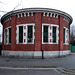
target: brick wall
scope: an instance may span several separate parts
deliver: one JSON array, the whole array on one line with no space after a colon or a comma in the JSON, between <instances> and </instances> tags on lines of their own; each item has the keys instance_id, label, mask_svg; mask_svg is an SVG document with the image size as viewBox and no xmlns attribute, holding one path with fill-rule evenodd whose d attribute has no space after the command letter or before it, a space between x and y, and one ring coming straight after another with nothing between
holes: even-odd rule
<instances>
[{"instance_id":1,"label":"brick wall","mask_svg":"<svg viewBox=\"0 0 75 75\"><path fill-rule=\"evenodd\" d=\"M3 24L3 35L4 33L4 29L7 27L11 26L11 45L4 45L4 34L3 37L3 50L7 50L18 51L22 50L20 51L41 51L41 13L36 13L32 16L21 17L19 18L16 16L12 16L11 21L9 21ZM48 17L46 16L42 16L42 23L53 24L59 25L59 44L43 44L42 47L44 51L54 51L61 50L61 41L63 41L63 28L64 26L70 29L70 25L66 22L62 16L59 16L59 18ZM27 24L28 23L35 23L35 38L34 43L36 44L16 44L16 25L23 24ZM63 46L62 44L62 50L69 50L70 48L70 43L69 41L69 45L64 45L62 42ZM70 39L70 36L69 37Z\"/></svg>"},{"instance_id":2,"label":"brick wall","mask_svg":"<svg viewBox=\"0 0 75 75\"><path fill-rule=\"evenodd\" d=\"M70 29L70 25L64 20L64 17L60 16L60 24L59 25L61 25L59 26L60 27L59 33L60 34L59 37L60 37L59 45L60 44L59 48L60 47L60 51L62 49L62 50L70 50L70 42L69 42L69 45L66 45L63 43L63 30L64 30L64 27L67 27L68 29ZM62 47L61 47L61 41L62 41ZM69 38L70 38L70 34L69 34ZM69 32L70 33L70 32ZM70 41L70 40L69 40Z\"/></svg>"}]
</instances>

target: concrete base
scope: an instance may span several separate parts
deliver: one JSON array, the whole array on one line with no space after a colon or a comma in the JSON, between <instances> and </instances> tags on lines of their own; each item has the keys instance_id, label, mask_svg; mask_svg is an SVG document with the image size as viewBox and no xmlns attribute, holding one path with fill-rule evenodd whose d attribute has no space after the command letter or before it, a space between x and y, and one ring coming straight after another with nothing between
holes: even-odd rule
<instances>
[{"instance_id":1,"label":"concrete base","mask_svg":"<svg viewBox=\"0 0 75 75\"><path fill-rule=\"evenodd\" d=\"M10 56L19 57L32 58L42 58L42 52L41 51L12 51L2 50L2 56ZM44 54L43 53L44 57L45 58L50 58L54 57L65 56L71 53L70 50L67 50L63 51L45 51L43 52Z\"/></svg>"}]
</instances>

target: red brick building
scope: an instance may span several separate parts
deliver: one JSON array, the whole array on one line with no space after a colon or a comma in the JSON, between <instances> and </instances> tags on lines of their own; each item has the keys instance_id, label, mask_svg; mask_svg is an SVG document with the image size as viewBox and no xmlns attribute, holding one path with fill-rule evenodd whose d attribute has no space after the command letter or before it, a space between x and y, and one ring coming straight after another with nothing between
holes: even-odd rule
<instances>
[{"instance_id":1,"label":"red brick building","mask_svg":"<svg viewBox=\"0 0 75 75\"><path fill-rule=\"evenodd\" d=\"M70 53L70 25L72 22L72 17L68 14L62 11L57 10L53 9L41 8L29 8L25 9L22 9L9 12L3 16L2 15L1 22L3 26L3 44L2 55L5 56L18 56L22 57L23 56L27 58L27 57L32 58L41 58L43 56L44 58L57 57L62 55L66 55Z\"/></svg>"}]
</instances>

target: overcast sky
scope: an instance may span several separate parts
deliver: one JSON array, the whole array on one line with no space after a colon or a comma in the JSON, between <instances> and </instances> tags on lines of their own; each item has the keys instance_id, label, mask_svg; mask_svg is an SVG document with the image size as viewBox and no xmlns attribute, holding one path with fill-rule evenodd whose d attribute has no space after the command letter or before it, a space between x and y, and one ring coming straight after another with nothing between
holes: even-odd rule
<instances>
[{"instance_id":1,"label":"overcast sky","mask_svg":"<svg viewBox=\"0 0 75 75\"><path fill-rule=\"evenodd\" d=\"M71 15L73 19L72 25L73 23L75 26L75 0L0 0L0 11L4 11L8 12L13 10L17 5L21 3L22 4L15 9L29 8L34 7L38 7L51 8L60 10L65 12ZM1 16L5 14L6 13L0 12L0 14ZM2 26L0 25L1 26L0 29L0 33L2 33ZM4 3L1 3L2 2Z\"/></svg>"}]
</instances>

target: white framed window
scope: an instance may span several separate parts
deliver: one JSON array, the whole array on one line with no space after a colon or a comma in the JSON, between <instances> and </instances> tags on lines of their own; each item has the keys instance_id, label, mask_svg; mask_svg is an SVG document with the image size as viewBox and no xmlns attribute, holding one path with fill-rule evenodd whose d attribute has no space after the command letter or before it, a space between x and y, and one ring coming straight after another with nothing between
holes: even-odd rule
<instances>
[{"instance_id":1,"label":"white framed window","mask_svg":"<svg viewBox=\"0 0 75 75\"><path fill-rule=\"evenodd\" d=\"M7 27L9 28L5 28L4 33L4 43L5 45L10 44L11 44L11 27Z\"/></svg>"},{"instance_id":2,"label":"white framed window","mask_svg":"<svg viewBox=\"0 0 75 75\"><path fill-rule=\"evenodd\" d=\"M34 44L34 37L35 39L34 34L35 31L34 26L36 24L22 24L15 26L17 27L16 34L17 35L16 38L17 42L15 43L20 44Z\"/></svg>"},{"instance_id":3,"label":"white framed window","mask_svg":"<svg viewBox=\"0 0 75 75\"><path fill-rule=\"evenodd\" d=\"M59 37L58 33L59 35L59 29L58 31L59 26L54 24L42 24L42 44L58 44Z\"/></svg>"},{"instance_id":4,"label":"white framed window","mask_svg":"<svg viewBox=\"0 0 75 75\"><path fill-rule=\"evenodd\" d=\"M66 45L70 44L69 43L69 29L65 27L64 26L63 33L63 43Z\"/></svg>"},{"instance_id":5,"label":"white framed window","mask_svg":"<svg viewBox=\"0 0 75 75\"><path fill-rule=\"evenodd\" d=\"M19 35L18 39L19 43L23 43L23 26L19 26L18 28L19 32L18 37Z\"/></svg>"},{"instance_id":6,"label":"white framed window","mask_svg":"<svg viewBox=\"0 0 75 75\"><path fill-rule=\"evenodd\" d=\"M46 45L49 41L48 38L48 36L49 32L48 34L49 26L47 25L43 25L43 41Z\"/></svg>"},{"instance_id":7,"label":"white framed window","mask_svg":"<svg viewBox=\"0 0 75 75\"><path fill-rule=\"evenodd\" d=\"M33 31L33 25L28 25L27 28L27 43L33 43L33 36L34 38Z\"/></svg>"},{"instance_id":8,"label":"white framed window","mask_svg":"<svg viewBox=\"0 0 75 75\"><path fill-rule=\"evenodd\" d=\"M7 44L7 29L5 29L4 34L4 44Z\"/></svg>"},{"instance_id":9,"label":"white framed window","mask_svg":"<svg viewBox=\"0 0 75 75\"><path fill-rule=\"evenodd\" d=\"M57 43L57 26L52 26L52 43Z\"/></svg>"}]
</instances>

